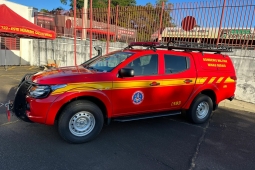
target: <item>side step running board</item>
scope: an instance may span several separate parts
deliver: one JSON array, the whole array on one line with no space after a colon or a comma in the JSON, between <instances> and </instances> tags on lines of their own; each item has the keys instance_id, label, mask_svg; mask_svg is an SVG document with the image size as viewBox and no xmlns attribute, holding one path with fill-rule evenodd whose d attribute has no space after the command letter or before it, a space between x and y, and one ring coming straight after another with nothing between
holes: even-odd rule
<instances>
[{"instance_id":1,"label":"side step running board","mask_svg":"<svg viewBox=\"0 0 255 170\"><path fill-rule=\"evenodd\" d=\"M172 113L166 112L168 113L161 113L146 115L139 115L133 116L123 117L113 118L113 121L121 122L125 122L137 120L147 119L151 118L164 117L170 116L177 115L181 114L181 112L170 112Z\"/></svg>"}]
</instances>

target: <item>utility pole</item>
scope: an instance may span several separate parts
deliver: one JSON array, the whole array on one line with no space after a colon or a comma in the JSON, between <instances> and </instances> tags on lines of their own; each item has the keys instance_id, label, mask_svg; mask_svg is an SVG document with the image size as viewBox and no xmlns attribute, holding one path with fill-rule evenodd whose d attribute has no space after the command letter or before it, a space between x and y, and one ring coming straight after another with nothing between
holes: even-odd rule
<instances>
[{"instance_id":1,"label":"utility pole","mask_svg":"<svg viewBox=\"0 0 255 170\"><path fill-rule=\"evenodd\" d=\"M84 35L83 36L85 40L87 39L87 35L88 21L88 0L84 0L84 8L83 12L84 12L83 16L84 20L83 22L84 24L84 28L81 29L83 29L83 33Z\"/></svg>"}]
</instances>

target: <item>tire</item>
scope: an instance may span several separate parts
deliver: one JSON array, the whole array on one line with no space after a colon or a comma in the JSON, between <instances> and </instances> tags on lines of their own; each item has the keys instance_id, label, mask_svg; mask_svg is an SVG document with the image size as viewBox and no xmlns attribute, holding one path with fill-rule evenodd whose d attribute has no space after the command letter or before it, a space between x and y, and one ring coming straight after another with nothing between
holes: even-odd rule
<instances>
[{"instance_id":1,"label":"tire","mask_svg":"<svg viewBox=\"0 0 255 170\"><path fill-rule=\"evenodd\" d=\"M190 120L192 122L196 124L200 124L204 123L209 119L213 109L213 104L212 100L209 96L201 94L197 96L192 103L190 108L187 113L188 117Z\"/></svg>"},{"instance_id":2,"label":"tire","mask_svg":"<svg viewBox=\"0 0 255 170\"><path fill-rule=\"evenodd\" d=\"M102 128L104 123L104 119L103 114L99 107L95 104L89 101L82 100L78 100L71 103L65 107L60 116L58 123L58 130L61 137L65 140L70 143L84 143L90 141L96 137L100 132Z\"/></svg>"}]
</instances>

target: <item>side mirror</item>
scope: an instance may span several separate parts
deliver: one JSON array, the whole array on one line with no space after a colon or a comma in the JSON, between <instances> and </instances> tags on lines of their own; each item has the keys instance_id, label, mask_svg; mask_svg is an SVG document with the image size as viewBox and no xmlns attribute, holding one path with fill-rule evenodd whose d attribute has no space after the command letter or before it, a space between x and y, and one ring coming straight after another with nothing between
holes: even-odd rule
<instances>
[{"instance_id":1,"label":"side mirror","mask_svg":"<svg viewBox=\"0 0 255 170\"><path fill-rule=\"evenodd\" d=\"M102 47L100 46L95 46L94 48L98 53L98 55L94 57L102 56Z\"/></svg>"},{"instance_id":2,"label":"side mirror","mask_svg":"<svg viewBox=\"0 0 255 170\"><path fill-rule=\"evenodd\" d=\"M102 47L100 46L95 46L94 48L98 53L99 54L95 56L88 60L81 64L83 65L87 65L91 63L97 59L102 56Z\"/></svg>"},{"instance_id":3,"label":"side mirror","mask_svg":"<svg viewBox=\"0 0 255 170\"><path fill-rule=\"evenodd\" d=\"M123 68L119 70L119 77L134 77L134 70L131 68Z\"/></svg>"}]
</instances>

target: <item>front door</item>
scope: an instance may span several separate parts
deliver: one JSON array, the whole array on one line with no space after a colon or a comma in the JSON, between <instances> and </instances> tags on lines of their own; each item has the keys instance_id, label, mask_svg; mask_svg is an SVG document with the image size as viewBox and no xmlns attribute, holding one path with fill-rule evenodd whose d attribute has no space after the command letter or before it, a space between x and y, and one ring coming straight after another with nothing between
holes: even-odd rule
<instances>
[{"instance_id":1,"label":"front door","mask_svg":"<svg viewBox=\"0 0 255 170\"><path fill-rule=\"evenodd\" d=\"M119 77L114 78L113 83L112 103L113 105L113 113L115 116L124 115L137 114L143 112L150 112L158 109L157 106L158 102L158 98L156 98L159 89L158 87L159 85L157 81L159 79L158 58L159 58L157 54L151 54L153 55L148 55L140 57L135 59L124 67L130 67L134 69L135 75L134 77L124 78L117 78Z\"/></svg>"}]
</instances>

